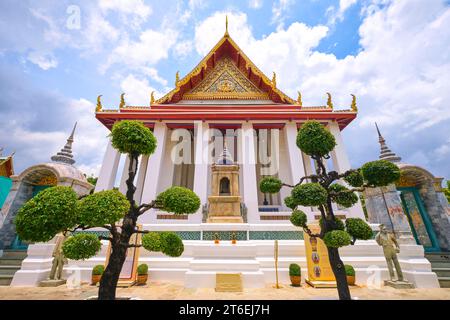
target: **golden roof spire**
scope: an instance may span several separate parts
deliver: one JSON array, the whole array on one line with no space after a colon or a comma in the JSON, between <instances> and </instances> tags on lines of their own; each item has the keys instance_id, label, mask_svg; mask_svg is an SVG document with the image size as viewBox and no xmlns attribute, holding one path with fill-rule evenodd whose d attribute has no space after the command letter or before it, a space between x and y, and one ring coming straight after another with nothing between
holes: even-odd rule
<instances>
[{"instance_id":1,"label":"golden roof spire","mask_svg":"<svg viewBox=\"0 0 450 320\"><path fill-rule=\"evenodd\" d=\"M351 94L352 98L351 109L352 111L357 112L358 110L356 102L356 96L353 94Z\"/></svg>"},{"instance_id":2,"label":"golden roof spire","mask_svg":"<svg viewBox=\"0 0 450 320\"><path fill-rule=\"evenodd\" d=\"M326 93L328 97L327 102L327 107L331 109L333 109L333 105L331 95L328 91L327 93Z\"/></svg>"},{"instance_id":3,"label":"golden roof spire","mask_svg":"<svg viewBox=\"0 0 450 320\"><path fill-rule=\"evenodd\" d=\"M98 112L102 111L102 107L101 100L102 95L99 95L97 98L97 103L96 110L94 111Z\"/></svg>"},{"instance_id":4,"label":"golden roof spire","mask_svg":"<svg viewBox=\"0 0 450 320\"><path fill-rule=\"evenodd\" d=\"M277 73L273 72L272 83L272 85L275 89L276 85L276 74Z\"/></svg>"},{"instance_id":5,"label":"golden roof spire","mask_svg":"<svg viewBox=\"0 0 450 320\"><path fill-rule=\"evenodd\" d=\"M223 36L227 36L225 37L229 36L228 29L228 17L226 14L225 28L226 26L225 35Z\"/></svg>"},{"instance_id":6,"label":"golden roof spire","mask_svg":"<svg viewBox=\"0 0 450 320\"><path fill-rule=\"evenodd\" d=\"M177 88L178 84L179 80L180 80L179 75L179 71L177 71L175 77L176 77L175 81L175 85Z\"/></svg>"},{"instance_id":7,"label":"golden roof spire","mask_svg":"<svg viewBox=\"0 0 450 320\"><path fill-rule=\"evenodd\" d=\"M126 106L124 98L125 93L122 93L121 95L119 109L121 109L125 107Z\"/></svg>"},{"instance_id":8,"label":"golden roof spire","mask_svg":"<svg viewBox=\"0 0 450 320\"><path fill-rule=\"evenodd\" d=\"M297 105L298 104L300 106L302 106L302 96L300 91L298 91Z\"/></svg>"},{"instance_id":9,"label":"golden roof spire","mask_svg":"<svg viewBox=\"0 0 450 320\"><path fill-rule=\"evenodd\" d=\"M150 105L153 105L155 101L154 95L154 91L152 91L151 94Z\"/></svg>"}]
</instances>

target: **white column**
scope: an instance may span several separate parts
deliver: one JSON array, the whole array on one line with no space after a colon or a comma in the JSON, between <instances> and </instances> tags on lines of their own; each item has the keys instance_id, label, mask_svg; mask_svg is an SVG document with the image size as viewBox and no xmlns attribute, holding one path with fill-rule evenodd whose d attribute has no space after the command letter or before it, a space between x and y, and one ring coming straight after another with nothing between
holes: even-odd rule
<instances>
[{"instance_id":1,"label":"white column","mask_svg":"<svg viewBox=\"0 0 450 320\"><path fill-rule=\"evenodd\" d=\"M137 204L140 204L141 202L142 193L143 189L146 172L149 158L148 154L140 157L139 163L138 178L137 176L136 189L134 199Z\"/></svg>"},{"instance_id":2,"label":"white column","mask_svg":"<svg viewBox=\"0 0 450 320\"><path fill-rule=\"evenodd\" d=\"M113 188L116 177L118 167L120 159L120 154L112 145L109 139L108 143L99 175L98 180L96 184L95 191L96 192L104 190L109 190Z\"/></svg>"},{"instance_id":3,"label":"white column","mask_svg":"<svg viewBox=\"0 0 450 320\"><path fill-rule=\"evenodd\" d=\"M121 178L119 186L119 190L122 194L126 194L127 190L126 180L128 179L129 175L129 169L130 159L128 155L125 155L125 160Z\"/></svg>"},{"instance_id":4,"label":"white column","mask_svg":"<svg viewBox=\"0 0 450 320\"><path fill-rule=\"evenodd\" d=\"M241 133L238 140L239 148L239 162L241 163L242 171L243 188L242 192L245 204L247 208L247 223L256 223L260 222L259 215L257 188L256 165L256 157L255 142L253 126L251 123L243 123L242 126Z\"/></svg>"},{"instance_id":5,"label":"white column","mask_svg":"<svg viewBox=\"0 0 450 320\"><path fill-rule=\"evenodd\" d=\"M339 127L338 123L333 121L329 125L329 129L335 138L336 142L336 146L331 153L334 169L339 173L343 173L351 168L350 162L346 152L345 148ZM358 201L355 205L348 209L348 217L357 217L365 219L364 213L362 207L361 203L358 199Z\"/></svg>"},{"instance_id":6,"label":"white column","mask_svg":"<svg viewBox=\"0 0 450 320\"><path fill-rule=\"evenodd\" d=\"M302 153L296 144L297 131L297 124L294 122L288 122L285 127L288 156L290 169L292 180L293 185L297 184L303 176L307 175L305 170L305 166ZM309 219L314 219L311 214L311 209L308 207L299 206L299 209L303 211L307 214Z\"/></svg>"},{"instance_id":7,"label":"white column","mask_svg":"<svg viewBox=\"0 0 450 320\"><path fill-rule=\"evenodd\" d=\"M189 216L189 221L196 223L202 223L202 209L203 205L207 204L208 198L207 199L208 192L208 188L207 190L209 176L208 175L209 144L209 124L201 122L195 122L195 132L194 163L195 167L194 172L194 177L193 190L201 200L201 206L197 212L197 213Z\"/></svg>"},{"instance_id":8,"label":"white column","mask_svg":"<svg viewBox=\"0 0 450 320\"><path fill-rule=\"evenodd\" d=\"M147 168L145 175L144 185L141 199L142 199L141 203L149 203L155 199L157 195L158 186L160 174L165 174L161 172L161 167L162 161L165 151L165 144L166 140L167 128L165 124L158 121L155 125L153 133L157 141L157 146L155 152L151 155L149 157Z\"/></svg>"}]
</instances>

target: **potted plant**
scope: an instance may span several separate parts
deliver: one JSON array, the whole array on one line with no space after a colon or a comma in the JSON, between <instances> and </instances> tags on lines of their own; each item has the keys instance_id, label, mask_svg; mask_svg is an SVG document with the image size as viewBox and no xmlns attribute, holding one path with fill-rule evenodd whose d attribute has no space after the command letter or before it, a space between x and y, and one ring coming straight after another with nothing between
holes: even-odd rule
<instances>
[{"instance_id":1,"label":"potted plant","mask_svg":"<svg viewBox=\"0 0 450 320\"><path fill-rule=\"evenodd\" d=\"M355 272L354 268L350 265L344 265L346 274L347 281L348 285L355 285Z\"/></svg>"},{"instance_id":2,"label":"potted plant","mask_svg":"<svg viewBox=\"0 0 450 320\"><path fill-rule=\"evenodd\" d=\"M140 285L145 285L147 281L148 277L148 265L146 264L140 264L137 269L137 275L138 273L137 280L137 284Z\"/></svg>"},{"instance_id":3,"label":"potted plant","mask_svg":"<svg viewBox=\"0 0 450 320\"><path fill-rule=\"evenodd\" d=\"M103 265L97 265L93 268L92 272L91 283L92 285L96 285L100 280L105 268L104 267Z\"/></svg>"},{"instance_id":4,"label":"potted plant","mask_svg":"<svg viewBox=\"0 0 450 320\"><path fill-rule=\"evenodd\" d=\"M289 274L292 286L297 287L299 287L301 282L301 269L299 265L297 264L290 264L289 269Z\"/></svg>"}]
</instances>

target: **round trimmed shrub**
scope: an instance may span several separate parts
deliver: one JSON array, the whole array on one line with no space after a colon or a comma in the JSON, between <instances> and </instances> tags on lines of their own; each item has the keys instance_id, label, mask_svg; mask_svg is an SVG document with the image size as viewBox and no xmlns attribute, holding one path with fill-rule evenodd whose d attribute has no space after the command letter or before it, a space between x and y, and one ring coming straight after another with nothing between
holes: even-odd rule
<instances>
[{"instance_id":1,"label":"round trimmed shrub","mask_svg":"<svg viewBox=\"0 0 450 320\"><path fill-rule=\"evenodd\" d=\"M157 141L152 132L142 122L133 120L125 120L114 123L110 134L112 146L117 149L121 153L136 154L151 155L155 150L157 145Z\"/></svg>"},{"instance_id":2,"label":"round trimmed shrub","mask_svg":"<svg viewBox=\"0 0 450 320\"><path fill-rule=\"evenodd\" d=\"M142 244L145 249L149 251L158 252L162 251L161 250L161 241L160 234L156 232L150 232L148 233L143 235L142 240Z\"/></svg>"},{"instance_id":3,"label":"round trimmed shrub","mask_svg":"<svg viewBox=\"0 0 450 320\"><path fill-rule=\"evenodd\" d=\"M373 235L373 231L371 228L363 219L359 218L347 218L345 222L347 232L353 237L357 239L363 240L367 240L371 239Z\"/></svg>"},{"instance_id":4,"label":"round trimmed shrub","mask_svg":"<svg viewBox=\"0 0 450 320\"><path fill-rule=\"evenodd\" d=\"M93 269L92 271L92 275L102 275L104 272L105 267L102 265L96 265Z\"/></svg>"},{"instance_id":5,"label":"round trimmed shrub","mask_svg":"<svg viewBox=\"0 0 450 320\"><path fill-rule=\"evenodd\" d=\"M144 275L148 274L148 265L146 264L140 264L137 269L138 276L139 275Z\"/></svg>"},{"instance_id":6,"label":"round trimmed shrub","mask_svg":"<svg viewBox=\"0 0 450 320\"><path fill-rule=\"evenodd\" d=\"M297 264L290 264L289 267L289 275L292 276L301 276L301 269L299 265Z\"/></svg>"},{"instance_id":7,"label":"round trimmed shrub","mask_svg":"<svg viewBox=\"0 0 450 320\"><path fill-rule=\"evenodd\" d=\"M306 154L311 156L313 155L322 157L326 155L333 150L336 145L336 142L334 137L329 131L325 129L323 125L316 121L306 121L301 127L298 132L297 136L296 141L297 146Z\"/></svg>"},{"instance_id":8,"label":"round trimmed shrub","mask_svg":"<svg viewBox=\"0 0 450 320\"><path fill-rule=\"evenodd\" d=\"M161 251L165 254L172 257L178 257L182 254L184 250L184 246L182 241L180 237L174 233L172 232L163 232L160 234L161 244Z\"/></svg>"},{"instance_id":9,"label":"round trimmed shrub","mask_svg":"<svg viewBox=\"0 0 450 320\"><path fill-rule=\"evenodd\" d=\"M299 210L294 210L291 215L290 220L293 225L298 227L302 227L306 226L307 220L307 216L303 211Z\"/></svg>"},{"instance_id":10,"label":"round trimmed shrub","mask_svg":"<svg viewBox=\"0 0 450 320\"><path fill-rule=\"evenodd\" d=\"M336 183L337 184L334 184L330 185L329 190L331 192L337 193L331 197L333 201L342 206L346 208L348 208L352 206L356 203L358 202L358 197L354 192L350 192L349 189L344 186L341 185Z\"/></svg>"},{"instance_id":11,"label":"round trimmed shrub","mask_svg":"<svg viewBox=\"0 0 450 320\"><path fill-rule=\"evenodd\" d=\"M297 203L293 197L291 196L289 196L284 199L284 201L285 205L289 208L293 210L297 207Z\"/></svg>"},{"instance_id":12,"label":"round trimmed shrub","mask_svg":"<svg viewBox=\"0 0 450 320\"><path fill-rule=\"evenodd\" d=\"M345 270L346 276L355 276L355 271L353 267L353 266L345 264L344 266Z\"/></svg>"},{"instance_id":13,"label":"round trimmed shrub","mask_svg":"<svg viewBox=\"0 0 450 320\"><path fill-rule=\"evenodd\" d=\"M26 202L19 210L15 218L15 223L16 231L22 240L38 242L46 242L50 240L57 234L70 228L74 227L77 223L77 215L76 211L77 195L70 187L64 186L55 186L46 189L40 192L33 198Z\"/></svg>"},{"instance_id":14,"label":"round trimmed shrub","mask_svg":"<svg viewBox=\"0 0 450 320\"><path fill-rule=\"evenodd\" d=\"M81 233L72 236L67 239L62 246L62 250L65 257L69 259L76 260L82 260L87 259L96 255L100 251L101 247L101 242L95 234Z\"/></svg>"},{"instance_id":15,"label":"round trimmed shrub","mask_svg":"<svg viewBox=\"0 0 450 320\"><path fill-rule=\"evenodd\" d=\"M345 226L343 221L341 219L337 218L334 219L334 220L336 227L335 231L336 230L345 230ZM322 230L323 226L323 219L322 216L319 220L319 224Z\"/></svg>"},{"instance_id":16,"label":"round trimmed shrub","mask_svg":"<svg viewBox=\"0 0 450 320\"><path fill-rule=\"evenodd\" d=\"M400 169L394 164L388 161L384 160L378 160L376 161L368 162L361 167L361 171L364 178L369 186L376 187L385 186L395 182L400 178Z\"/></svg>"},{"instance_id":17,"label":"round trimmed shrub","mask_svg":"<svg viewBox=\"0 0 450 320\"><path fill-rule=\"evenodd\" d=\"M343 178L350 186L355 187L360 187L363 185L364 181L364 179L359 170L352 170Z\"/></svg>"},{"instance_id":18,"label":"round trimmed shrub","mask_svg":"<svg viewBox=\"0 0 450 320\"><path fill-rule=\"evenodd\" d=\"M170 188L159 194L156 201L160 204L162 209L168 212L172 212L176 214L188 214L195 213L199 208L201 203L199 198L192 190L182 187L176 186Z\"/></svg>"},{"instance_id":19,"label":"round trimmed shrub","mask_svg":"<svg viewBox=\"0 0 450 320\"><path fill-rule=\"evenodd\" d=\"M327 247L333 248L337 248L349 245L351 244L351 239L350 235L346 231L340 230L334 230L326 233L323 239L324 242Z\"/></svg>"},{"instance_id":20,"label":"round trimmed shrub","mask_svg":"<svg viewBox=\"0 0 450 320\"><path fill-rule=\"evenodd\" d=\"M282 183L280 179L273 177L266 177L261 180L259 185L260 189L261 192L266 193L278 193L282 187Z\"/></svg>"},{"instance_id":21,"label":"round trimmed shrub","mask_svg":"<svg viewBox=\"0 0 450 320\"><path fill-rule=\"evenodd\" d=\"M113 224L123 218L129 209L130 208L130 204L126 197L122 193L117 190L105 190L87 196L78 201L77 210L78 210L79 222L82 225L92 227L100 227L106 224Z\"/></svg>"},{"instance_id":22,"label":"round trimmed shrub","mask_svg":"<svg viewBox=\"0 0 450 320\"><path fill-rule=\"evenodd\" d=\"M328 194L325 188L324 188L318 183L306 183L304 184L298 185L293 188L291 194L292 198L299 204L303 206L318 206L326 203Z\"/></svg>"}]
</instances>

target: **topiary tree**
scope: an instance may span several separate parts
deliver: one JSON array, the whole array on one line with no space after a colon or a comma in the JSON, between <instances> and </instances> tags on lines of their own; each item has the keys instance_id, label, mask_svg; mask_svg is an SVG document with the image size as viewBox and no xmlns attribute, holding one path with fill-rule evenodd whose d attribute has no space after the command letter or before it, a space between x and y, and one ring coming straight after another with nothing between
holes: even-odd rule
<instances>
[{"instance_id":1,"label":"topiary tree","mask_svg":"<svg viewBox=\"0 0 450 320\"><path fill-rule=\"evenodd\" d=\"M261 192L278 193L283 186L291 188L291 195L284 199L285 205L293 210L290 221L295 225L302 228L311 237L316 237L322 239L327 247L331 267L336 279L339 298L344 300L351 299L349 288L347 283L344 265L339 255L339 248L345 246L354 244L357 239L366 240L372 238L372 231L370 227L364 220L357 218L348 218L344 223L335 217L332 206L333 202L347 208L353 206L358 200L357 192L362 192L365 188L384 186L394 182L400 177L400 171L398 167L388 161L380 160L366 163L359 170L349 170L341 174L335 171L328 172L324 164L330 153L336 145L335 137L317 121L306 121L298 132L296 142L298 147L315 161L317 170L315 174L303 177L294 185L287 184L274 177L264 178L260 183ZM320 233L313 233L308 227L306 214L302 211L297 209L298 206L312 206L317 207L321 214L321 218L319 222L321 229ZM344 180L349 188L337 182Z\"/></svg>"},{"instance_id":2,"label":"topiary tree","mask_svg":"<svg viewBox=\"0 0 450 320\"><path fill-rule=\"evenodd\" d=\"M141 246L151 251L159 251L171 257L179 257L183 252L184 248L182 240L174 233L170 232L157 233L146 230L138 230L136 223L139 216L153 208L157 208L178 214L189 214L194 213L200 208L200 200L195 193L188 189L180 187L172 187L158 195L156 199L149 203L137 205L134 200L135 187L133 182L137 172L139 155L151 155L156 148L157 142L151 131L141 122L135 121L122 121L114 124L110 134L112 144L119 152L127 154L130 160L128 169L127 190L125 196L116 190L107 190L90 194L79 199L74 191L69 187L57 186L45 189L26 203L18 212L15 222L18 235L24 240L44 242L50 240L60 232L73 234L63 243L63 253L67 258L76 260L87 259L96 255L102 246L100 240L110 240L111 250L108 264L103 273L100 283L98 296L100 300L114 300L116 295L116 287L128 248L138 246L129 243L132 235L138 233L144 234ZM92 228L103 228L109 231L109 237L97 236L91 233L74 232L78 230L85 230Z\"/></svg>"}]
</instances>

